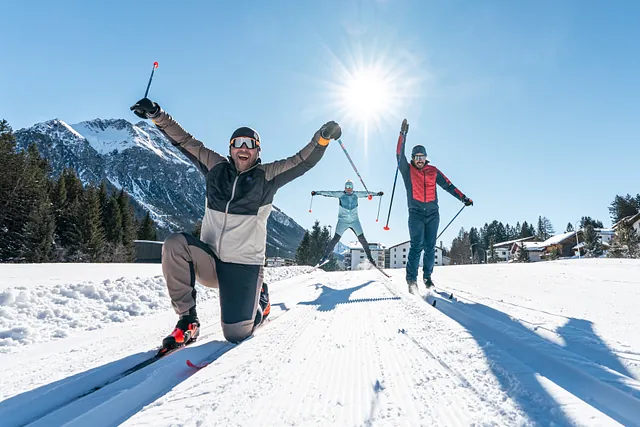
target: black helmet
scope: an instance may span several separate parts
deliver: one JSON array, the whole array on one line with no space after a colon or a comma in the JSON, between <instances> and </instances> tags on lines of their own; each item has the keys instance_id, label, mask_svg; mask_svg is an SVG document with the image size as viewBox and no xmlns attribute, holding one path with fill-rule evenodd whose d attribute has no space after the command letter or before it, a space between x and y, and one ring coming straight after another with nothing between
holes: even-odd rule
<instances>
[{"instance_id":1,"label":"black helmet","mask_svg":"<svg viewBox=\"0 0 640 427\"><path fill-rule=\"evenodd\" d=\"M230 139L230 143L234 138L241 137L248 137L256 140L259 146L260 142L260 137L257 131L249 127L240 127L234 131Z\"/></svg>"}]
</instances>

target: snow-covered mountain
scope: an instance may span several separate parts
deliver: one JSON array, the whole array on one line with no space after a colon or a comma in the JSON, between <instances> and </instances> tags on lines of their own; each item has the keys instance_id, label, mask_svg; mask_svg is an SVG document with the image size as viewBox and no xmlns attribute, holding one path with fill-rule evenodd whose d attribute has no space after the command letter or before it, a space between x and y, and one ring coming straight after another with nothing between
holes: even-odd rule
<instances>
[{"instance_id":1,"label":"snow-covered mountain","mask_svg":"<svg viewBox=\"0 0 640 427\"><path fill-rule=\"evenodd\" d=\"M97 119L73 124L69 124L59 119L53 119L16 132L19 148L25 148L34 141L43 156L49 161L56 176L66 167L74 168L83 182L97 183L105 179L116 189L124 188L140 206L149 211L164 235L170 231L193 230L195 223L204 215L205 185L204 178L196 169L159 131L153 124L143 120L135 124L123 119ZM304 234L304 229L275 206L268 222L268 256L279 254L284 257L293 257L296 249Z\"/></svg>"}]
</instances>

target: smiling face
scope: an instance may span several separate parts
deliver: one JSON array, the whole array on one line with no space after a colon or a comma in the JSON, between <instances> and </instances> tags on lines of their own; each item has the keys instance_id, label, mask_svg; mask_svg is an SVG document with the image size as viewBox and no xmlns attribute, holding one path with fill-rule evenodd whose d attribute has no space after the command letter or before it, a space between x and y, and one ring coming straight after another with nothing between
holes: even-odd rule
<instances>
[{"instance_id":1,"label":"smiling face","mask_svg":"<svg viewBox=\"0 0 640 427\"><path fill-rule=\"evenodd\" d=\"M258 157L258 148L249 149L244 145L240 148L236 148L232 146L230 149L230 154L238 171L243 172L249 169L256 161Z\"/></svg>"},{"instance_id":2,"label":"smiling face","mask_svg":"<svg viewBox=\"0 0 640 427\"><path fill-rule=\"evenodd\" d=\"M419 169L421 169L425 166L426 162L426 155L423 153L418 153L413 156L413 162L415 166Z\"/></svg>"}]
</instances>

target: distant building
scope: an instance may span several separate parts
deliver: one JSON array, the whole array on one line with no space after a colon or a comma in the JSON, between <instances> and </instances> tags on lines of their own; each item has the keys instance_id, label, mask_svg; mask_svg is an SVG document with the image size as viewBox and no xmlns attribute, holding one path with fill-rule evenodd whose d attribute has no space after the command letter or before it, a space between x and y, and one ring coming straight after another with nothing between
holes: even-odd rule
<instances>
[{"instance_id":1,"label":"distant building","mask_svg":"<svg viewBox=\"0 0 640 427\"><path fill-rule=\"evenodd\" d=\"M274 267L289 266L296 265L295 261L291 259L284 258L278 257L268 257L265 261L265 266L268 267Z\"/></svg>"},{"instance_id":2,"label":"distant building","mask_svg":"<svg viewBox=\"0 0 640 427\"><path fill-rule=\"evenodd\" d=\"M366 254L359 242L351 242L347 247L349 248L343 253L344 257L344 265L346 270L355 270L360 263L361 262L366 259ZM386 266L385 261L385 248L383 244L375 242L369 242L369 248L373 258L376 262L377 265L381 267Z\"/></svg>"},{"instance_id":3,"label":"distant building","mask_svg":"<svg viewBox=\"0 0 640 427\"><path fill-rule=\"evenodd\" d=\"M640 213L634 215L626 217L621 220L617 223L613 225L612 230L616 230L618 226L622 223L631 224L638 234L640 234Z\"/></svg>"},{"instance_id":4,"label":"distant building","mask_svg":"<svg viewBox=\"0 0 640 427\"><path fill-rule=\"evenodd\" d=\"M515 243L532 240L536 236L531 236L529 237L522 238L496 243L493 245L495 256L498 262L502 261L507 263L512 255L513 246ZM490 247L487 251L486 255L487 261L490 253Z\"/></svg>"},{"instance_id":5,"label":"distant building","mask_svg":"<svg viewBox=\"0 0 640 427\"><path fill-rule=\"evenodd\" d=\"M137 263L161 263L162 259L162 253L163 241L135 240L134 239L135 261Z\"/></svg>"},{"instance_id":6,"label":"distant building","mask_svg":"<svg viewBox=\"0 0 640 427\"><path fill-rule=\"evenodd\" d=\"M544 252L545 254L545 247L543 242L519 241L515 241L510 249L509 254L510 258L514 261L516 261L520 255L520 251L525 250L529 253L529 262L535 262L542 261Z\"/></svg>"},{"instance_id":7,"label":"distant building","mask_svg":"<svg viewBox=\"0 0 640 427\"><path fill-rule=\"evenodd\" d=\"M388 258L389 260L387 268L405 268L410 246L410 241L405 241L388 248ZM443 256L443 251L441 247L436 247L434 264L435 266L450 265L451 261L450 257ZM423 252L420 256L419 265L423 266Z\"/></svg>"}]
</instances>

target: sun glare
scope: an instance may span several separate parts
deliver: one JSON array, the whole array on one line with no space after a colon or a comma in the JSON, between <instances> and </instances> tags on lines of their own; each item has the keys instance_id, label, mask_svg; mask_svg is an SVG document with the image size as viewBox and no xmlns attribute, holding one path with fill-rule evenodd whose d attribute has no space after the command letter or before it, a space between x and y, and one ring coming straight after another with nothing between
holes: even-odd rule
<instances>
[{"instance_id":1,"label":"sun glare","mask_svg":"<svg viewBox=\"0 0 640 427\"><path fill-rule=\"evenodd\" d=\"M376 119L378 115L385 111L391 101L390 91L387 84L382 77L372 70L360 70L355 72L344 88L343 99L344 106L348 113L356 119L365 122Z\"/></svg>"}]
</instances>

